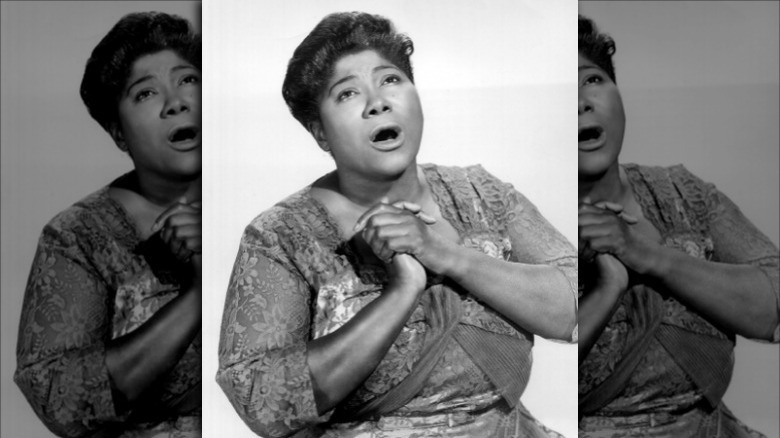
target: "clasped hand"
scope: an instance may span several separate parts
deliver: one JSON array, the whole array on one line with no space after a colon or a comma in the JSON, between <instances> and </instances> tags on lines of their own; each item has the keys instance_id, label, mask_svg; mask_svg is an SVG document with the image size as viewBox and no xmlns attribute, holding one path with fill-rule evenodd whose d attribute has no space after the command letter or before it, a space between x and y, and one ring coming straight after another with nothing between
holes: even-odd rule
<instances>
[{"instance_id":1,"label":"clasped hand","mask_svg":"<svg viewBox=\"0 0 780 438\"><path fill-rule=\"evenodd\" d=\"M633 249L629 248L634 241L634 236L630 226L637 224L638 220L624 212L622 205L605 201L594 204L590 202L589 198L584 198L578 208L578 256L587 263L594 262L597 274L593 288L599 288L603 287L614 288L619 292L625 291L629 281L628 271L622 259Z\"/></svg>"},{"instance_id":2,"label":"clasped hand","mask_svg":"<svg viewBox=\"0 0 780 438\"><path fill-rule=\"evenodd\" d=\"M604 201L594 204L586 197L578 204L578 256L587 262L592 261L597 254L611 254L626 264L630 263L631 259L635 257L638 249L639 241L638 236L630 227L638 222L636 218L625 213L621 204Z\"/></svg>"},{"instance_id":3,"label":"clasped hand","mask_svg":"<svg viewBox=\"0 0 780 438\"><path fill-rule=\"evenodd\" d=\"M425 268L439 275L443 269L440 251L442 239L430 226L436 222L434 218L423 212L420 206L414 203L401 201L392 204L384 197L380 203L372 207L359 218L354 228L355 233L359 233L375 255L386 264L391 281L408 282L416 287L423 288L426 280Z\"/></svg>"},{"instance_id":4,"label":"clasped hand","mask_svg":"<svg viewBox=\"0 0 780 438\"><path fill-rule=\"evenodd\" d=\"M173 256L182 263L189 262L193 268L195 277L199 279L201 274L201 245L202 241L201 232L201 201L189 202L183 197L159 215L152 227L152 232L160 231L160 238L166 245Z\"/></svg>"}]
</instances>

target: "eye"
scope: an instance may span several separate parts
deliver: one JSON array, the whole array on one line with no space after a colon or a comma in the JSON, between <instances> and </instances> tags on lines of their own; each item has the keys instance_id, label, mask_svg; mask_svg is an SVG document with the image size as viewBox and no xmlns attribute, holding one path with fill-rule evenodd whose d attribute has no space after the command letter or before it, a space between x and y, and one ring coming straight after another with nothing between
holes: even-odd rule
<instances>
[{"instance_id":1,"label":"eye","mask_svg":"<svg viewBox=\"0 0 780 438\"><path fill-rule=\"evenodd\" d=\"M136 102L140 102L148 99L155 95L156 93L154 90L150 89L144 89L142 90L141 90L135 94L134 99Z\"/></svg>"},{"instance_id":2,"label":"eye","mask_svg":"<svg viewBox=\"0 0 780 438\"><path fill-rule=\"evenodd\" d=\"M601 83L605 80L599 75L593 75L586 77L586 78L583 83L587 85L588 84L596 84Z\"/></svg>"},{"instance_id":3,"label":"eye","mask_svg":"<svg viewBox=\"0 0 780 438\"><path fill-rule=\"evenodd\" d=\"M389 75L383 79L382 84L383 85L387 84L391 84L401 82L401 80L400 76L396 75Z\"/></svg>"},{"instance_id":4,"label":"eye","mask_svg":"<svg viewBox=\"0 0 780 438\"><path fill-rule=\"evenodd\" d=\"M345 101L354 96L357 95L357 91L350 89L338 93L337 97L337 101L341 102Z\"/></svg>"},{"instance_id":5,"label":"eye","mask_svg":"<svg viewBox=\"0 0 780 438\"><path fill-rule=\"evenodd\" d=\"M180 84L195 84L200 83L200 77L194 74L190 74L185 76L180 80Z\"/></svg>"}]
</instances>

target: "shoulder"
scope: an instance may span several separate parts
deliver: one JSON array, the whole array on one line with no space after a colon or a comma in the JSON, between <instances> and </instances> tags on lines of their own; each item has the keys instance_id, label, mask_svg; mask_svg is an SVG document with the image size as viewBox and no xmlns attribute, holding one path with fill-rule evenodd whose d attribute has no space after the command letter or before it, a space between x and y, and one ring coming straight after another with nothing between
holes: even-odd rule
<instances>
[{"instance_id":1,"label":"shoulder","mask_svg":"<svg viewBox=\"0 0 780 438\"><path fill-rule=\"evenodd\" d=\"M283 241L298 240L301 236L313 234L321 228L325 220L322 208L309 197L309 188L307 187L289 196L253 218L244 230L243 243L253 242L258 245L268 247L280 245Z\"/></svg>"},{"instance_id":2,"label":"shoulder","mask_svg":"<svg viewBox=\"0 0 780 438\"><path fill-rule=\"evenodd\" d=\"M445 182L470 182L478 184L482 183L493 184L505 184L500 180L489 172L480 164L465 166L445 166L433 164L425 164L421 166L426 174L436 174Z\"/></svg>"},{"instance_id":3,"label":"shoulder","mask_svg":"<svg viewBox=\"0 0 780 438\"><path fill-rule=\"evenodd\" d=\"M111 204L108 194L108 187L106 186L88 195L57 214L44 226L43 237L57 236L66 243L75 243L76 240L83 239L103 228L106 223L114 220L118 220L115 206Z\"/></svg>"},{"instance_id":4,"label":"shoulder","mask_svg":"<svg viewBox=\"0 0 780 438\"><path fill-rule=\"evenodd\" d=\"M639 177L647 183L651 185L666 182L676 185L689 186L704 186L707 184L689 170L682 164L678 164L669 166L649 166L630 163L622 165L629 177Z\"/></svg>"},{"instance_id":5,"label":"shoulder","mask_svg":"<svg viewBox=\"0 0 780 438\"><path fill-rule=\"evenodd\" d=\"M478 164L463 167L457 166L444 166L429 164L422 166L426 174L426 178L432 186L440 185L445 187L454 196L475 196L483 200L490 199L496 200L505 198L516 193L512 185L503 181L485 169L482 165Z\"/></svg>"},{"instance_id":6,"label":"shoulder","mask_svg":"<svg viewBox=\"0 0 780 438\"><path fill-rule=\"evenodd\" d=\"M640 196L651 196L655 199L654 203L677 209L686 209L703 218L714 206L717 202L718 192L714 185L703 180L690 171L682 163L670 166L644 166L633 164L623 165L628 176Z\"/></svg>"}]
</instances>

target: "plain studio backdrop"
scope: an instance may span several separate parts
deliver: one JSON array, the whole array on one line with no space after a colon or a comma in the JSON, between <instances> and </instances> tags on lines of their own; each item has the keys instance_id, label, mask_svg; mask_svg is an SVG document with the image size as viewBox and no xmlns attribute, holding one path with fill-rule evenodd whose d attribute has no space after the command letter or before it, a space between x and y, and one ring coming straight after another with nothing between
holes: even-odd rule
<instances>
[{"instance_id":1,"label":"plain studio backdrop","mask_svg":"<svg viewBox=\"0 0 780 438\"><path fill-rule=\"evenodd\" d=\"M217 346L227 284L243 230L256 215L335 168L332 158L319 149L313 139L290 114L280 94L287 63L295 48L323 17L332 12L357 10L385 15L414 40L415 50L412 60L425 118L425 127L418 162L451 165L480 164L503 180L512 183L573 243L576 236L576 171L574 102L576 90L575 61L576 3L570 0L558 1L340 1L308 1L282 2L207 1L203 5L204 53L204 167L204 280L205 284L203 313L204 436L254 437L241 421L214 380L217 369ZM576 380L576 347L537 339L530 383L522 401L540 421L570 437L576 436L577 401Z\"/></svg>"},{"instance_id":2,"label":"plain studio backdrop","mask_svg":"<svg viewBox=\"0 0 780 438\"><path fill-rule=\"evenodd\" d=\"M132 163L127 155L119 151L107 133L89 115L79 95L79 88L87 59L95 46L117 21L127 13L141 11L159 11L177 14L189 20L199 29L200 11L198 3L177 1L167 2L147 1L107 2L85 1L21 2L1 1L0 6L0 82L1 86L0 133L2 208L0 239L2 244L1 295L0 387L3 391L0 403L1 421L0 436L11 438L40 438L53 436L38 419L12 379L16 365L15 350L22 301L38 238L43 227L54 215L131 169Z\"/></svg>"},{"instance_id":3,"label":"plain studio backdrop","mask_svg":"<svg viewBox=\"0 0 780 438\"><path fill-rule=\"evenodd\" d=\"M626 130L621 161L652 165L685 164L689 170L706 181L712 182L738 205L747 217L777 245L778 239L780 140L778 133L779 108L780 2L699 2L607 2L580 2L580 13L594 20L602 31L611 34L616 41L615 70L626 113ZM778 413L780 409L779 354L777 345L762 344L739 338L737 342L735 372L724 402L740 420L770 437L780 437Z\"/></svg>"}]
</instances>

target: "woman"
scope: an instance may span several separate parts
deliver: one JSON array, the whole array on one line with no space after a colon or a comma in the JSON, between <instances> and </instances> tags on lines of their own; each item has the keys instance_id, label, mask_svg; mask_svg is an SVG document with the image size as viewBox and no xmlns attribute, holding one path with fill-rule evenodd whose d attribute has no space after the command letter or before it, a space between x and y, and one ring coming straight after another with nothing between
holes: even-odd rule
<instances>
[{"instance_id":1,"label":"woman","mask_svg":"<svg viewBox=\"0 0 780 438\"><path fill-rule=\"evenodd\" d=\"M337 169L257 217L245 230L228 290L222 328L218 382L246 424L260 436L457 436L558 436L535 421L518 400L529 376L532 333L571 341L575 323L574 281L577 263L571 247L522 195L477 166L462 169L416 164L424 120L411 69L412 40L396 32L388 19L363 13L337 13L324 18L293 53L283 87L283 95L294 117L310 132L319 146L332 155Z\"/></svg>"},{"instance_id":2,"label":"woman","mask_svg":"<svg viewBox=\"0 0 780 438\"><path fill-rule=\"evenodd\" d=\"M579 22L579 256L583 260L580 281L579 403L581 437L629 436L654 437L738 437L763 436L737 421L721 401L732 374L735 335L773 342L780 341L777 247L745 218L738 208L711 184L705 183L680 165L667 168L618 163L626 120L611 58L616 48L613 39L599 32L592 21L580 15Z\"/></svg>"},{"instance_id":3,"label":"woman","mask_svg":"<svg viewBox=\"0 0 780 438\"><path fill-rule=\"evenodd\" d=\"M97 45L87 63L80 92L89 112L133 162L134 169L57 215L44 227L27 285L18 340L16 382L43 423L57 436L200 437L200 324L201 320L200 215L201 169L200 38L185 19L161 13L133 13L122 18Z\"/></svg>"}]
</instances>

